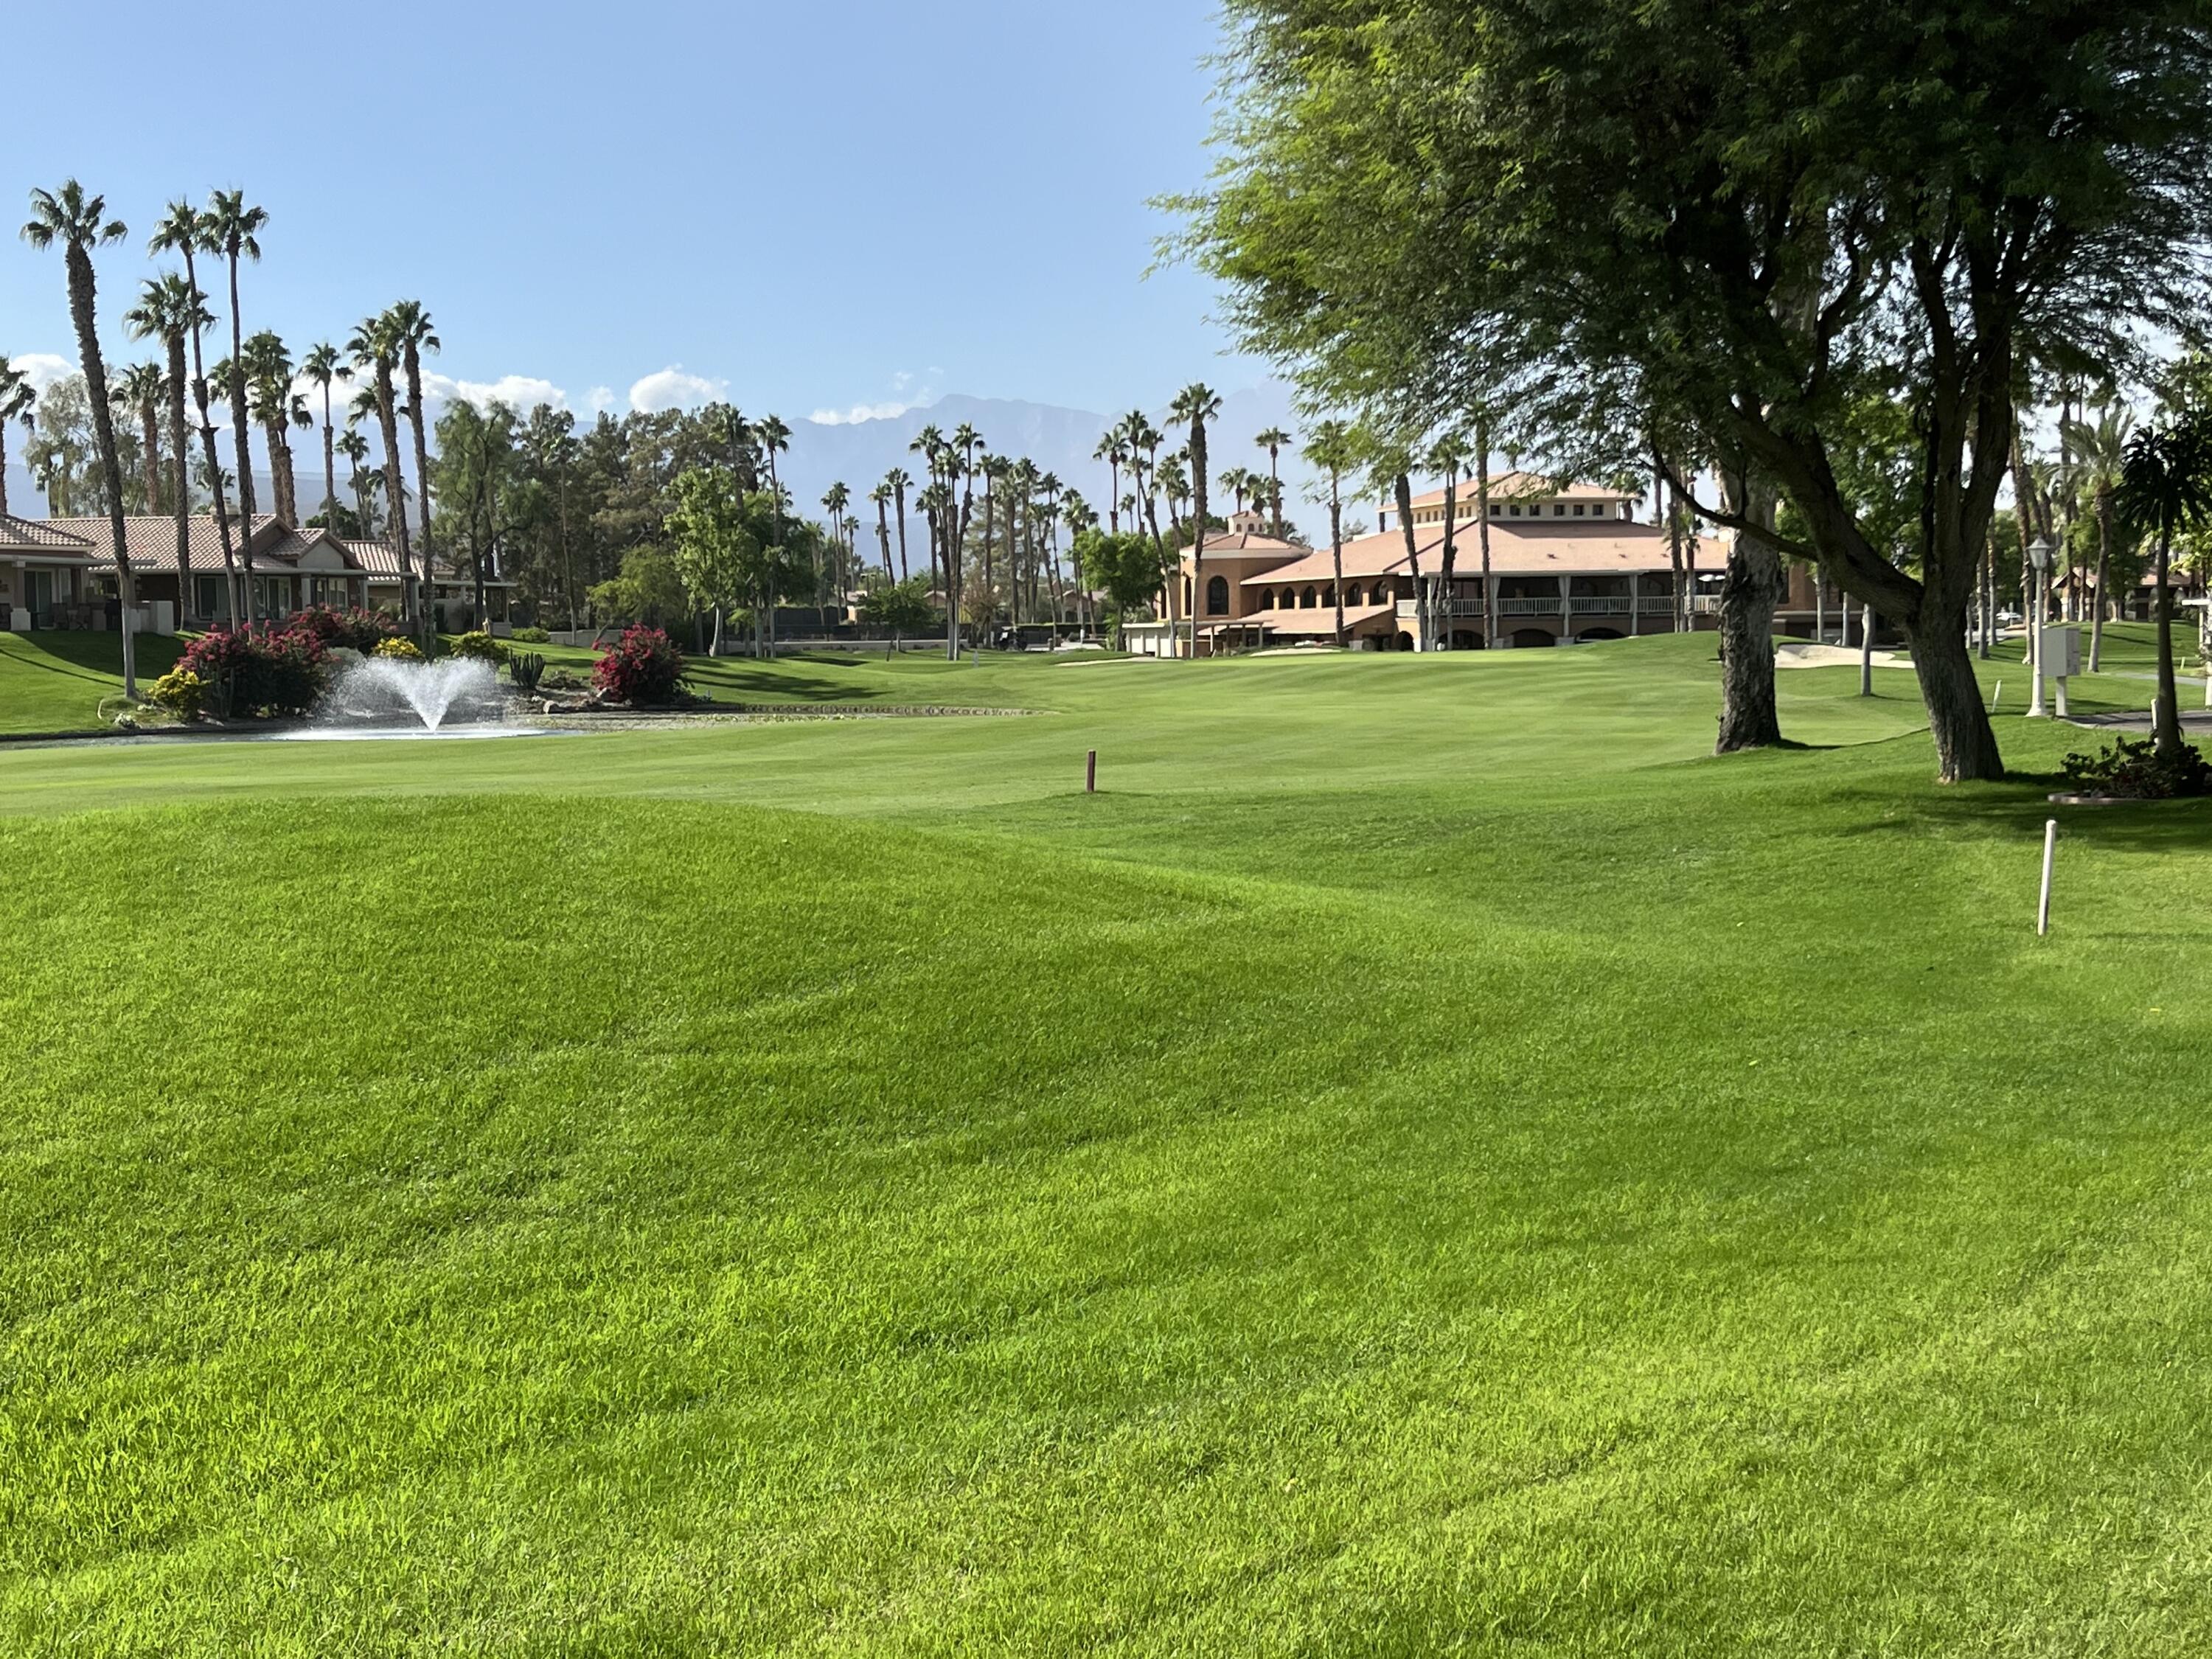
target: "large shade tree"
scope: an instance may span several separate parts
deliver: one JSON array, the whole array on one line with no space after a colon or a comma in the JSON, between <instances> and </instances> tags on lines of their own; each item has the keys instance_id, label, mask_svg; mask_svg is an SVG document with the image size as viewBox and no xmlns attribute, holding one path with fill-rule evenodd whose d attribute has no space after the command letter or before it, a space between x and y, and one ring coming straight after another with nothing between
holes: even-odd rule
<instances>
[{"instance_id":1,"label":"large shade tree","mask_svg":"<svg viewBox=\"0 0 2212 1659\"><path fill-rule=\"evenodd\" d=\"M1871 0L1747 0L1688 9L1629 0L1230 0L1224 163L1214 189L1189 204L1197 253L1226 280L1243 342L1297 364L1310 390L1362 401L1382 390L1424 410L1466 406L1501 385L1500 363L1587 398L1653 409L1698 432L1737 486L1700 509L1776 556L1808 559L1908 632L1943 779L1995 776L2002 768L1964 641L1965 611L2012 445L2014 388L2030 363L2109 374L2148 330L2195 319L2212 216L2212 35L2197 0L1956 0L1932 9ZM1831 435L1872 376L1895 374L1911 413L1924 483L1917 571L1901 568L1866 533L1838 482ZM1803 529L1790 538L1762 509L1778 493Z\"/></svg>"}]
</instances>

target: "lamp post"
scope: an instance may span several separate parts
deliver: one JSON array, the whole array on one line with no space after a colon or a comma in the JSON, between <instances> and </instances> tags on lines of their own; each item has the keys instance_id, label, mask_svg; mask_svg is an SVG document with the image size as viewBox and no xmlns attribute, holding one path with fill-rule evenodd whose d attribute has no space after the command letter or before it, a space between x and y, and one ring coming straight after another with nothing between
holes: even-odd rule
<instances>
[{"instance_id":1,"label":"lamp post","mask_svg":"<svg viewBox=\"0 0 2212 1659\"><path fill-rule=\"evenodd\" d=\"M2029 635L2032 695L2027 716L2042 717L2047 714L2045 703L2045 668L2042 635L2046 606L2047 574L2056 548L2048 538L2039 534L2026 550L2034 574L2034 592L2030 610Z\"/></svg>"}]
</instances>

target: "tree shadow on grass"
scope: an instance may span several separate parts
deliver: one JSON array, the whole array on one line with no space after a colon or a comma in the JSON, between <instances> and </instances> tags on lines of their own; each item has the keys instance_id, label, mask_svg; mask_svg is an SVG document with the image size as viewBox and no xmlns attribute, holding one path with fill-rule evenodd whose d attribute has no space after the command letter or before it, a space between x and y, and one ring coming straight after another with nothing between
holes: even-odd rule
<instances>
[{"instance_id":1,"label":"tree shadow on grass","mask_svg":"<svg viewBox=\"0 0 2212 1659\"><path fill-rule=\"evenodd\" d=\"M2067 788L2063 774L2014 773L2002 783L1950 787L1911 795L1880 794L1855 788L1846 797L1856 804L1879 805L1882 811L1838 833L1856 836L1936 834L2012 842L2039 840L2047 820L2058 819L2062 838L2118 851L2152 854L2212 851L2212 798L2129 802L2109 805L2069 806L2051 802L2047 796Z\"/></svg>"},{"instance_id":2,"label":"tree shadow on grass","mask_svg":"<svg viewBox=\"0 0 2212 1659\"><path fill-rule=\"evenodd\" d=\"M120 637L117 633L84 630L48 630L20 636L29 647L27 653L10 653L9 660L74 678L119 679L121 673ZM142 677L166 672L182 653L182 642L170 636L143 635L136 638L137 665Z\"/></svg>"},{"instance_id":3,"label":"tree shadow on grass","mask_svg":"<svg viewBox=\"0 0 2212 1659\"><path fill-rule=\"evenodd\" d=\"M786 672L771 672L757 667L730 667L728 659L705 659L694 665L699 685L725 701L729 694L757 693L763 701L778 702L841 702L855 703L885 701L889 694L880 688ZM712 672L706 672L706 664L712 663Z\"/></svg>"}]
</instances>

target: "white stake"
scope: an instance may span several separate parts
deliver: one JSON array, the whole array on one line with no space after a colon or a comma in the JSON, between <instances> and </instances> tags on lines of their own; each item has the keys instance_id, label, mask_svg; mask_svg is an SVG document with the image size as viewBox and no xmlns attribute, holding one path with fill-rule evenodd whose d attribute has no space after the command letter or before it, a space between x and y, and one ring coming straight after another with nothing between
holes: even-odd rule
<instances>
[{"instance_id":1,"label":"white stake","mask_svg":"<svg viewBox=\"0 0 2212 1659\"><path fill-rule=\"evenodd\" d=\"M2002 698L2002 682L2001 678L1996 681L1989 712L1992 714L1997 712Z\"/></svg>"},{"instance_id":2,"label":"white stake","mask_svg":"<svg viewBox=\"0 0 2212 1659\"><path fill-rule=\"evenodd\" d=\"M2055 844L2058 826L2057 819L2047 820L2043 856L2040 895L2038 916L2038 936L2047 936L2050 930L2050 914Z\"/></svg>"}]
</instances>

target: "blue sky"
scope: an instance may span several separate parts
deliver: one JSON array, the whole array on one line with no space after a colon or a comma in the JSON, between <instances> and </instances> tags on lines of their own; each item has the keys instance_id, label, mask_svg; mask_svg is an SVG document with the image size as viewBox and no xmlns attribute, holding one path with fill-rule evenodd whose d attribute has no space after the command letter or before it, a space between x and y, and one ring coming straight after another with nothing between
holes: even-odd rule
<instances>
[{"instance_id":1,"label":"blue sky","mask_svg":"<svg viewBox=\"0 0 2212 1659\"><path fill-rule=\"evenodd\" d=\"M1230 390L1264 378L1260 365L1224 357L1206 283L1186 269L1143 277L1165 222L1147 198L1203 179L1215 17L1197 0L1127 0L1118 6L996 0L799 0L789 4L421 5L102 4L24 8L10 18L9 160L0 208L19 210L29 187L77 175L131 226L131 241L101 258L102 309L112 349L126 350L112 321L146 273L143 235L169 197L241 186L273 219L243 299L247 327L274 326L298 349L403 295L427 303L446 344L434 368L465 384L502 383L524 403L555 386L580 410L720 392L751 414L867 410L956 391L1106 410L1158 404L1194 377ZM58 253L37 254L10 236L0 244L0 353L73 355ZM101 97L89 100L73 71L89 54L99 64ZM162 49L183 20L194 36L178 51Z\"/></svg>"}]
</instances>

